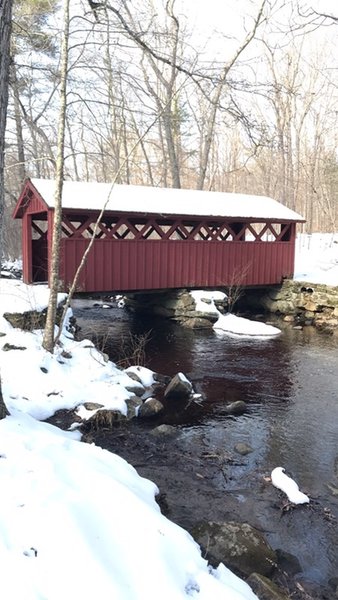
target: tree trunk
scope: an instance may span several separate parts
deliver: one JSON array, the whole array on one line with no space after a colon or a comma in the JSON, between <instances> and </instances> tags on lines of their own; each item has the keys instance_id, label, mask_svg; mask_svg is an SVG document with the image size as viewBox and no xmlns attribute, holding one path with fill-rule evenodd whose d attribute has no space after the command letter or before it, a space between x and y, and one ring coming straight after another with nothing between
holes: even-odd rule
<instances>
[{"instance_id":1,"label":"tree trunk","mask_svg":"<svg viewBox=\"0 0 338 600\"><path fill-rule=\"evenodd\" d=\"M20 101L17 78L16 67L14 60L12 59L10 70L10 75L12 92L14 104L14 114L16 129L17 144L18 160L18 172L20 183L20 188L22 188L26 177L25 157L24 144L23 134L22 119L20 105Z\"/></svg>"},{"instance_id":2,"label":"tree trunk","mask_svg":"<svg viewBox=\"0 0 338 600\"><path fill-rule=\"evenodd\" d=\"M55 339L55 326L57 307L57 299L59 287L60 240L61 236L62 212L62 198L64 171L64 153L67 99L67 82L68 60L69 24L69 8L70 0L64 0L64 26L61 53L60 84L60 108L58 130L57 159L56 164L56 181L53 232L51 264L50 281L50 294L47 312L46 323L42 344L45 349L51 353L54 351Z\"/></svg>"},{"instance_id":3,"label":"tree trunk","mask_svg":"<svg viewBox=\"0 0 338 600\"><path fill-rule=\"evenodd\" d=\"M8 99L8 85L9 73L10 51L11 20L12 10L12 0L0 0L0 262L3 255L3 220L5 200L4 183L4 171L5 133Z\"/></svg>"},{"instance_id":4,"label":"tree trunk","mask_svg":"<svg viewBox=\"0 0 338 600\"><path fill-rule=\"evenodd\" d=\"M3 398L1 388L1 378L0 381L0 420L6 417L9 413L7 409L3 400Z\"/></svg>"}]
</instances>

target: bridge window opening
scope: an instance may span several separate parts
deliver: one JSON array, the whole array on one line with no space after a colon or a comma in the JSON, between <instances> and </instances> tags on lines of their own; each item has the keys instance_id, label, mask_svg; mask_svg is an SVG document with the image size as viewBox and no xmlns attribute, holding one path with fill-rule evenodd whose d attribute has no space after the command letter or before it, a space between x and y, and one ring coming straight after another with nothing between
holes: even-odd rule
<instances>
[{"instance_id":1,"label":"bridge window opening","mask_svg":"<svg viewBox=\"0 0 338 600\"><path fill-rule=\"evenodd\" d=\"M46 219L41 219L35 218L31 220L32 238L32 281L41 283L48 281L48 225Z\"/></svg>"},{"instance_id":2,"label":"bridge window opening","mask_svg":"<svg viewBox=\"0 0 338 600\"><path fill-rule=\"evenodd\" d=\"M34 219L31 224L32 226L32 240L36 240L47 236L47 221L45 220L40 220Z\"/></svg>"},{"instance_id":3,"label":"bridge window opening","mask_svg":"<svg viewBox=\"0 0 338 600\"><path fill-rule=\"evenodd\" d=\"M285 225L281 225L281 230L280 237L281 241L289 242L291 239L291 229L292 229L290 224L283 224Z\"/></svg>"},{"instance_id":4,"label":"bridge window opening","mask_svg":"<svg viewBox=\"0 0 338 600\"><path fill-rule=\"evenodd\" d=\"M170 218L161 216L156 218L136 217L123 217L108 215L104 215L102 220L96 228L95 238L101 240L105 239L118 240L170 240L218 241L229 242L233 241L258 242L291 241L291 228L290 224L258 222L224 221ZM62 238L83 238L90 239L94 234L96 216L68 215L63 215L62 228ZM46 221L36 221L36 226L33 232L36 239L47 229Z\"/></svg>"}]
</instances>

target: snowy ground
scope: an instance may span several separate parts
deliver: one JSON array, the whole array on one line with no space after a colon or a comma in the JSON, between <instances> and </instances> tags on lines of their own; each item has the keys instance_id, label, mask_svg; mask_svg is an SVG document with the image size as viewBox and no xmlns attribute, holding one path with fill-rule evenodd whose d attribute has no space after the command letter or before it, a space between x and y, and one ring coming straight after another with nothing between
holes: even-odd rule
<instances>
[{"instance_id":1,"label":"snowy ground","mask_svg":"<svg viewBox=\"0 0 338 600\"><path fill-rule=\"evenodd\" d=\"M21 312L46 306L48 294L44 286L27 287L17 281L2 279L0 283L0 367L4 400L12 415L0 421L0 597L6 600L113 600L182 600L187 597L202 600L253 600L257 598L247 585L222 565L215 569L210 568L201 556L199 548L189 534L162 516L154 499L157 489L155 484L138 476L134 468L117 456L94 446L82 443L78 432L63 432L52 426L39 421L60 408L73 408L90 399L125 412L130 378L102 356L89 341L76 342L66 330L61 339L62 345L52 357L41 348L41 331L23 332L12 328L3 316L3 312ZM338 286L338 245L332 237L319 235L308 239L304 236L297 244L296 279ZM146 386L151 380L151 373L146 370L141 372ZM237 323L248 335L247 323Z\"/></svg>"},{"instance_id":2,"label":"snowy ground","mask_svg":"<svg viewBox=\"0 0 338 600\"><path fill-rule=\"evenodd\" d=\"M189 597L204 600L252 600L256 598L249 586L222 565L213 570L202 557L199 548L189 534L162 515L154 498L158 491L155 484L140 477L132 466L115 455L92 445L81 442L78 431L64 432L39 420L52 414L59 408L74 408L87 400L98 401L108 407L126 412L125 400L132 394L127 388L133 381L98 352L89 341L76 342L66 330L61 339L62 344L52 356L41 348L42 331L24 332L13 328L3 316L4 311L19 312L45 307L48 296L45 286L27 287L15 280L0 280L0 364L3 396L11 415L0 421L0 597L6 600L122 600L182 600ZM151 383L151 372L140 369L145 386Z\"/></svg>"},{"instance_id":3,"label":"snowy ground","mask_svg":"<svg viewBox=\"0 0 338 600\"><path fill-rule=\"evenodd\" d=\"M332 286L338 286L338 234L323 234L317 233L312 235L302 234L297 237L296 246L295 269L294 279L300 281L306 281L312 283L320 283Z\"/></svg>"}]
</instances>

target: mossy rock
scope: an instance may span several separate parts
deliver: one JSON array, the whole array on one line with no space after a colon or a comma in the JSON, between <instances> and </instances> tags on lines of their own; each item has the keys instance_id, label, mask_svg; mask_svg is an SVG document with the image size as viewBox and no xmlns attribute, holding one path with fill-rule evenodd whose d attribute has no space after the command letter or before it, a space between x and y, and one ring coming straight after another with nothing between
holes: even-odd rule
<instances>
[{"instance_id":1,"label":"mossy rock","mask_svg":"<svg viewBox=\"0 0 338 600\"><path fill-rule=\"evenodd\" d=\"M277 562L277 555L266 541L260 532L248 524L230 521L221 523L215 522L203 522L196 525L191 532L193 536L205 552L207 558L211 564L216 566L222 561L227 567L243 576L248 576L255 571L266 576L271 574Z\"/></svg>"}]
</instances>

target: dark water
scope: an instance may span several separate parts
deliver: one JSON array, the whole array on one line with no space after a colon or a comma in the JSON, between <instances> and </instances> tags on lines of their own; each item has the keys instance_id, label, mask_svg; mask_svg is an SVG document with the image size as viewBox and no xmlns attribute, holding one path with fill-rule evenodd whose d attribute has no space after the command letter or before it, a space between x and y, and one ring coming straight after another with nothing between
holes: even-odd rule
<instances>
[{"instance_id":1,"label":"dark water","mask_svg":"<svg viewBox=\"0 0 338 600\"><path fill-rule=\"evenodd\" d=\"M172 375L181 370L193 383L196 391L202 394L202 402L178 413L166 413L163 421L180 427L180 449L203 447L206 452L232 451L236 442L246 442L254 451L233 464L230 477L226 480L221 475L213 478L213 485L218 492L230 493L237 500L239 513L266 532L269 541L274 548L280 548L297 556L301 564L304 578L321 583L338 576L338 536L337 532L338 498L328 486L338 489L338 338L316 333L310 328L297 331L288 326L279 337L267 340L236 339L211 332L189 331L165 320L137 319L122 309L91 309L93 301L76 300L74 304L74 312L82 329L81 336L89 336L95 341L103 343L114 361L130 330L134 335L151 331L146 353L146 366L160 373ZM313 509L299 508L285 515L276 510L276 503L282 506L282 498L272 486L264 483L263 479L275 466L284 466L313 501ZM240 399L248 403L248 412L241 417L229 417L224 410L225 404Z\"/></svg>"}]
</instances>

